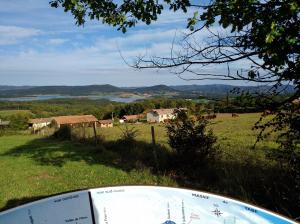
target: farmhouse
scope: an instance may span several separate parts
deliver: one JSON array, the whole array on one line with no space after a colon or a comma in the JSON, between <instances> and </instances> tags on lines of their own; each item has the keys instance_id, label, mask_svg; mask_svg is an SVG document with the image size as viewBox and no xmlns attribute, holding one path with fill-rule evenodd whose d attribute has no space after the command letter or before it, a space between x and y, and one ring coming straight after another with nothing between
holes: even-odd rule
<instances>
[{"instance_id":1,"label":"farmhouse","mask_svg":"<svg viewBox=\"0 0 300 224\"><path fill-rule=\"evenodd\" d=\"M169 108L171 109L154 109L147 113L147 122L152 123L157 123L164 122L168 120L172 120L176 118L176 115L173 113L177 110L181 110L185 111L188 109L184 108L177 108L179 109L173 108Z\"/></svg>"},{"instance_id":2,"label":"farmhouse","mask_svg":"<svg viewBox=\"0 0 300 224\"><path fill-rule=\"evenodd\" d=\"M174 113L175 109L154 109L147 113L147 122L152 123L157 123L164 122L166 120L171 120L175 118L175 117Z\"/></svg>"},{"instance_id":3,"label":"farmhouse","mask_svg":"<svg viewBox=\"0 0 300 224\"><path fill-rule=\"evenodd\" d=\"M53 118L38 118L36 119L31 119L28 121L28 125L30 129L37 130L41 129L45 127L50 126L51 123Z\"/></svg>"},{"instance_id":4,"label":"farmhouse","mask_svg":"<svg viewBox=\"0 0 300 224\"><path fill-rule=\"evenodd\" d=\"M92 125L96 124L97 121L98 123L98 119L92 115L75 115L71 116L65 116L53 117L52 124L55 126L53 127L59 128L64 125L74 126L79 125L84 126L88 125Z\"/></svg>"},{"instance_id":5,"label":"farmhouse","mask_svg":"<svg viewBox=\"0 0 300 224\"><path fill-rule=\"evenodd\" d=\"M113 127L113 121L111 120L100 120L99 119L98 124L101 128L106 128Z\"/></svg>"},{"instance_id":6,"label":"farmhouse","mask_svg":"<svg viewBox=\"0 0 300 224\"><path fill-rule=\"evenodd\" d=\"M146 116L143 114L138 114L136 115L124 115L120 120L120 121L123 120L125 122L133 122L138 121L138 120L143 118L144 117Z\"/></svg>"}]
</instances>

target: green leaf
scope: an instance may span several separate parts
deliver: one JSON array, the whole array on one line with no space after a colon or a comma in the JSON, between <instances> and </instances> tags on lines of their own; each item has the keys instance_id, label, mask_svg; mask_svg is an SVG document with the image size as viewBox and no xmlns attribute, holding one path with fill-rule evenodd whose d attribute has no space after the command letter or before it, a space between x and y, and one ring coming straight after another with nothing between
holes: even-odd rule
<instances>
[{"instance_id":1,"label":"green leaf","mask_svg":"<svg viewBox=\"0 0 300 224\"><path fill-rule=\"evenodd\" d=\"M266 37L265 42L268 43L268 44L273 42L274 38L274 37L270 32Z\"/></svg>"}]
</instances>

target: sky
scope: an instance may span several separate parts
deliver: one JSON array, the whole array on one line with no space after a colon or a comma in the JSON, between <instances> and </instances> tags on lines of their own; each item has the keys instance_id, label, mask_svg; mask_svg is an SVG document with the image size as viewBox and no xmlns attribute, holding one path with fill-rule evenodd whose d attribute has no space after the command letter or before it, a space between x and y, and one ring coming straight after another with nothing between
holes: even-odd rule
<instances>
[{"instance_id":1,"label":"sky","mask_svg":"<svg viewBox=\"0 0 300 224\"><path fill-rule=\"evenodd\" d=\"M11 0L7 1L0 1L0 85L74 85L107 84L119 86L147 86L160 84L173 85L178 85L223 83L225 82L207 81L183 80L168 70L137 70L130 67L125 62L132 64L139 55L153 55L166 56L170 55L173 39L179 37L182 32L186 32L187 17L193 13L188 11L188 15L181 12L175 13L166 10L157 21L150 25L140 24L124 34L113 27L103 24L98 21L89 21L82 27L76 26L72 14L64 12L62 8L55 9L50 7L49 0ZM226 67L207 67L208 72L222 73ZM236 85L241 83L226 82L226 84ZM183 77L190 79L189 75Z\"/></svg>"}]
</instances>

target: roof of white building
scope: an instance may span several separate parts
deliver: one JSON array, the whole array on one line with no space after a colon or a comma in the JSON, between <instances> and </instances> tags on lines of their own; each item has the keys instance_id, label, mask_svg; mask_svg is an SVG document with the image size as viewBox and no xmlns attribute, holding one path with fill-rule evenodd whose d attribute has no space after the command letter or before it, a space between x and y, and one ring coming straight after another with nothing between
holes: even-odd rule
<instances>
[{"instance_id":1,"label":"roof of white building","mask_svg":"<svg viewBox=\"0 0 300 224\"><path fill-rule=\"evenodd\" d=\"M31 124L46 123L52 123L50 122L54 119L52 118L39 118L35 119L31 119L27 122Z\"/></svg>"},{"instance_id":2,"label":"roof of white building","mask_svg":"<svg viewBox=\"0 0 300 224\"><path fill-rule=\"evenodd\" d=\"M159 115L169 114L173 114L175 111L176 110L187 110L187 108L171 108L167 109L154 109L149 112L155 113Z\"/></svg>"}]
</instances>

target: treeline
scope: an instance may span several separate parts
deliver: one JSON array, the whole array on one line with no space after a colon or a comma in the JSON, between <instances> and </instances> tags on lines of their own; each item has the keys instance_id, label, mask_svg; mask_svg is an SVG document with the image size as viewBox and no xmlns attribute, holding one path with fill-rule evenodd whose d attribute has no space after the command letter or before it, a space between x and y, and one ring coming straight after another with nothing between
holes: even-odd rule
<instances>
[{"instance_id":1,"label":"treeline","mask_svg":"<svg viewBox=\"0 0 300 224\"><path fill-rule=\"evenodd\" d=\"M103 117L104 119L109 118L111 117L111 113L113 112L115 116L120 118L125 115L138 114L146 112L152 110L150 109L171 108L180 108L185 107L189 109L193 109L197 103L190 101L182 99L150 99L148 100L144 100L132 103L125 104L121 104L114 106L113 110L108 113Z\"/></svg>"},{"instance_id":2,"label":"treeline","mask_svg":"<svg viewBox=\"0 0 300 224\"><path fill-rule=\"evenodd\" d=\"M254 94L246 91L244 92L243 92L227 94L227 96L218 100L214 103L214 110L215 112L226 113L243 113L262 112L267 108L269 108L268 105L273 105L282 101L290 96L289 94L277 94L275 95L271 93L267 94Z\"/></svg>"},{"instance_id":3,"label":"treeline","mask_svg":"<svg viewBox=\"0 0 300 224\"><path fill-rule=\"evenodd\" d=\"M197 103L181 99L176 100L172 99L155 99L138 101L133 103L123 103L113 102L106 100L99 100L77 99L59 99L57 100L38 101L22 102L0 101L0 111L7 110L27 110L31 111L33 119L34 118L57 116L67 115L82 114L92 114L98 118L98 119L102 119L106 117L110 117L112 112L113 112L116 117L121 117L127 114L138 114L151 109L167 108L186 107L191 108Z\"/></svg>"},{"instance_id":4,"label":"treeline","mask_svg":"<svg viewBox=\"0 0 300 224\"><path fill-rule=\"evenodd\" d=\"M29 110L33 114L31 118L36 118L56 116L70 115L79 114L92 114L98 118L102 118L107 112L112 110L118 104L107 100L99 100L77 99L59 99L55 100L39 101L21 102L0 101L0 110Z\"/></svg>"}]
</instances>

